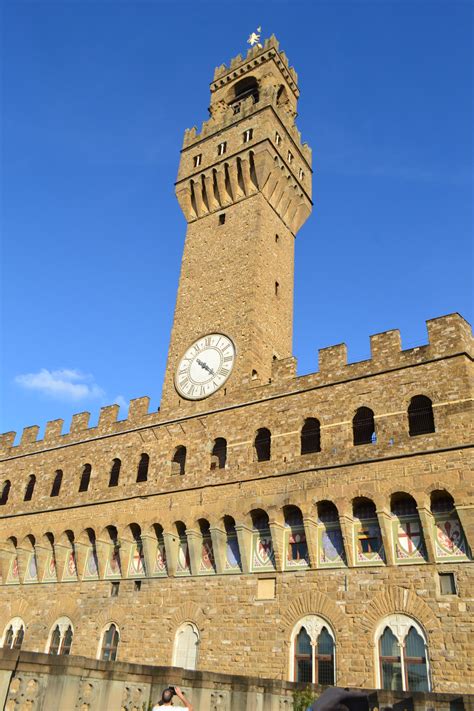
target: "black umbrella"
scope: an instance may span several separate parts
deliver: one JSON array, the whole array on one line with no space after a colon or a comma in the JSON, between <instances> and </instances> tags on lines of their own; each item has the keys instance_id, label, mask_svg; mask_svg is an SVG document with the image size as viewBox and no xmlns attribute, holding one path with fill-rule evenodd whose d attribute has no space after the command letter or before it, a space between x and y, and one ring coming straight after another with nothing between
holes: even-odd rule
<instances>
[{"instance_id":1,"label":"black umbrella","mask_svg":"<svg viewBox=\"0 0 474 711\"><path fill-rule=\"evenodd\" d=\"M334 711L340 705L344 706L350 711L369 711L368 695L361 691L335 687L330 687L324 691L318 699L309 707L311 711Z\"/></svg>"}]
</instances>

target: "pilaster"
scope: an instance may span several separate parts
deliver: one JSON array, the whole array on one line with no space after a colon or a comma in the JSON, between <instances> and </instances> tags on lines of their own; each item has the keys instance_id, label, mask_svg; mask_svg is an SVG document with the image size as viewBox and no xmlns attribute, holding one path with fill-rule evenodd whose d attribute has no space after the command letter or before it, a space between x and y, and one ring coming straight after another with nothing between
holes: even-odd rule
<instances>
[{"instance_id":1,"label":"pilaster","mask_svg":"<svg viewBox=\"0 0 474 711\"><path fill-rule=\"evenodd\" d=\"M210 532L212 543L216 570L217 574L222 574L225 570L225 565L227 553L227 536L226 531L216 527L211 527Z\"/></svg>"},{"instance_id":2,"label":"pilaster","mask_svg":"<svg viewBox=\"0 0 474 711\"><path fill-rule=\"evenodd\" d=\"M241 559L242 571L245 575L251 572L251 559L252 551L253 529L242 523L239 524L236 524L235 528L237 535Z\"/></svg>"},{"instance_id":3,"label":"pilaster","mask_svg":"<svg viewBox=\"0 0 474 711\"><path fill-rule=\"evenodd\" d=\"M318 531L319 527L317 521L310 517L304 517L303 520L311 567L316 569L318 561Z\"/></svg>"},{"instance_id":4,"label":"pilaster","mask_svg":"<svg viewBox=\"0 0 474 711\"><path fill-rule=\"evenodd\" d=\"M392 517L384 510L377 510L376 512L378 520L382 538L384 549L386 564L389 565L394 565L395 561L392 537Z\"/></svg>"}]
</instances>

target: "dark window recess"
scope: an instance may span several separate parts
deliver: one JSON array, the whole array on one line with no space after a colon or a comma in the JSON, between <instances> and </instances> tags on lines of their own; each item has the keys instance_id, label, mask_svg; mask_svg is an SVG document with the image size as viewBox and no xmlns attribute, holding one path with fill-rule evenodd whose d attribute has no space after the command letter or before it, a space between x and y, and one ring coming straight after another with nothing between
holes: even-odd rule
<instances>
[{"instance_id":1,"label":"dark window recess","mask_svg":"<svg viewBox=\"0 0 474 711\"><path fill-rule=\"evenodd\" d=\"M54 478L50 496L55 497L59 495L61 487L62 482L63 474L62 470L58 470L55 472L55 476Z\"/></svg>"},{"instance_id":2,"label":"dark window recess","mask_svg":"<svg viewBox=\"0 0 474 711\"><path fill-rule=\"evenodd\" d=\"M217 469L221 469L225 468L227 455L227 441L223 438L217 438L214 443L211 455L211 464L210 466L211 470Z\"/></svg>"},{"instance_id":3,"label":"dark window recess","mask_svg":"<svg viewBox=\"0 0 474 711\"><path fill-rule=\"evenodd\" d=\"M115 458L113 461L110 473L109 482L109 487L114 487L118 485L121 466L121 461L119 458Z\"/></svg>"},{"instance_id":4,"label":"dark window recess","mask_svg":"<svg viewBox=\"0 0 474 711\"><path fill-rule=\"evenodd\" d=\"M408 409L409 431L410 436L415 436L435 432L434 418L432 404L431 400L427 397L422 395L419 395L412 398Z\"/></svg>"},{"instance_id":5,"label":"dark window recess","mask_svg":"<svg viewBox=\"0 0 474 711\"><path fill-rule=\"evenodd\" d=\"M117 597L119 594L120 582L112 582L111 585L110 596L113 597Z\"/></svg>"},{"instance_id":6,"label":"dark window recess","mask_svg":"<svg viewBox=\"0 0 474 711\"><path fill-rule=\"evenodd\" d=\"M85 464L82 471L79 489L79 492L84 492L88 491L91 475L91 464Z\"/></svg>"},{"instance_id":7,"label":"dark window recess","mask_svg":"<svg viewBox=\"0 0 474 711\"><path fill-rule=\"evenodd\" d=\"M321 451L320 442L320 422L315 417L306 419L301 431L301 454L313 453Z\"/></svg>"},{"instance_id":8,"label":"dark window recess","mask_svg":"<svg viewBox=\"0 0 474 711\"><path fill-rule=\"evenodd\" d=\"M278 281L275 281L275 296L278 296L279 292L279 288L280 286Z\"/></svg>"},{"instance_id":9,"label":"dark window recess","mask_svg":"<svg viewBox=\"0 0 474 711\"><path fill-rule=\"evenodd\" d=\"M223 213L219 215L219 225L221 225L225 224L226 218L226 217L225 213Z\"/></svg>"},{"instance_id":10,"label":"dark window recess","mask_svg":"<svg viewBox=\"0 0 474 711\"><path fill-rule=\"evenodd\" d=\"M178 446L174 454L172 461L172 473L176 474L185 475L186 457L186 447L182 446Z\"/></svg>"},{"instance_id":11,"label":"dark window recess","mask_svg":"<svg viewBox=\"0 0 474 711\"><path fill-rule=\"evenodd\" d=\"M271 432L266 428L262 428L258 430L256 435L254 444L255 448L255 452L257 461L266 461L270 460L271 456Z\"/></svg>"},{"instance_id":12,"label":"dark window recess","mask_svg":"<svg viewBox=\"0 0 474 711\"><path fill-rule=\"evenodd\" d=\"M139 463L137 471L137 475L136 482L142 482L147 481L148 476L149 462L149 455L145 453L142 453Z\"/></svg>"},{"instance_id":13,"label":"dark window recess","mask_svg":"<svg viewBox=\"0 0 474 711\"><path fill-rule=\"evenodd\" d=\"M360 407L357 411L353 419L353 441L354 445L360 445L373 443L376 441L374 417L373 411L369 408L365 407Z\"/></svg>"},{"instance_id":14,"label":"dark window recess","mask_svg":"<svg viewBox=\"0 0 474 711\"><path fill-rule=\"evenodd\" d=\"M134 583L134 590L135 592L139 592L141 589L142 585L142 581L140 580L135 580Z\"/></svg>"},{"instance_id":15,"label":"dark window recess","mask_svg":"<svg viewBox=\"0 0 474 711\"><path fill-rule=\"evenodd\" d=\"M3 485L3 486L0 498L0 505L4 505L7 503L11 486L11 482L8 480L6 480Z\"/></svg>"},{"instance_id":16,"label":"dark window recess","mask_svg":"<svg viewBox=\"0 0 474 711\"><path fill-rule=\"evenodd\" d=\"M31 501L33 495L36 482L36 478L35 475L31 475L29 478L26 489L25 490L24 501Z\"/></svg>"},{"instance_id":17,"label":"dark window recess","mask_svg":"<svg viewBox=\"0 0 474 711\"><path fill-rule=\"evenodd\" d=\"M453 595L457 594L456 585L455 574L451 572L446 573L439 573L440 591L442 595Z\"/></svg>"}]
</instances>

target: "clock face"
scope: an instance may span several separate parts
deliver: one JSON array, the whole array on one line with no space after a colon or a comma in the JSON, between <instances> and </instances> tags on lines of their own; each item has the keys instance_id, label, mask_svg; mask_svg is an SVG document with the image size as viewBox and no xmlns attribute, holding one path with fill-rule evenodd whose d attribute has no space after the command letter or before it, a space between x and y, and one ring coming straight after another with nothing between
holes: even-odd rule
<instances>
[{"instance_id":1,"label":"clock face","mask_svg":"<svg viewBox=\"0 0 474 711\"><path fill-rule=\"evenodd\" d=\"M202 337L190 346L179 362L175 377L175 386L179 394L187 399L196 400L205 398L217 391L227 380L231 373L235 360L235 347L231 339L222 334L214 333Z\"/></svg>"}]
</instances>

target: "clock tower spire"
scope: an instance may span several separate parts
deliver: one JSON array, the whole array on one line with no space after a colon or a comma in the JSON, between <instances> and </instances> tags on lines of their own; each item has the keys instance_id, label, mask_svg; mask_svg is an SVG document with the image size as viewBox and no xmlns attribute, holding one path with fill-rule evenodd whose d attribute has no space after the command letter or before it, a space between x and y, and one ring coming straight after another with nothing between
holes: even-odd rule
<instances>
[{"instance_id":1,"label":"clock tower spire","mask_svg":"<svg viewBox=\"0 0 474 711\"><path fill-rule=\"evenodd\" d=\"M295 121L299 93L296 74L273 36L262 45L255 44L247 53L216 69L211 86L210 119L203 124L200 134L195 127L185 132L175 192L188 224L162 399L162 411L197 402L214 407L257 378L264 383L271 376L272 360L289 357L292 351L294 237L311 212L311 150L302 140Z\"/></svg>"}]
</instances>

